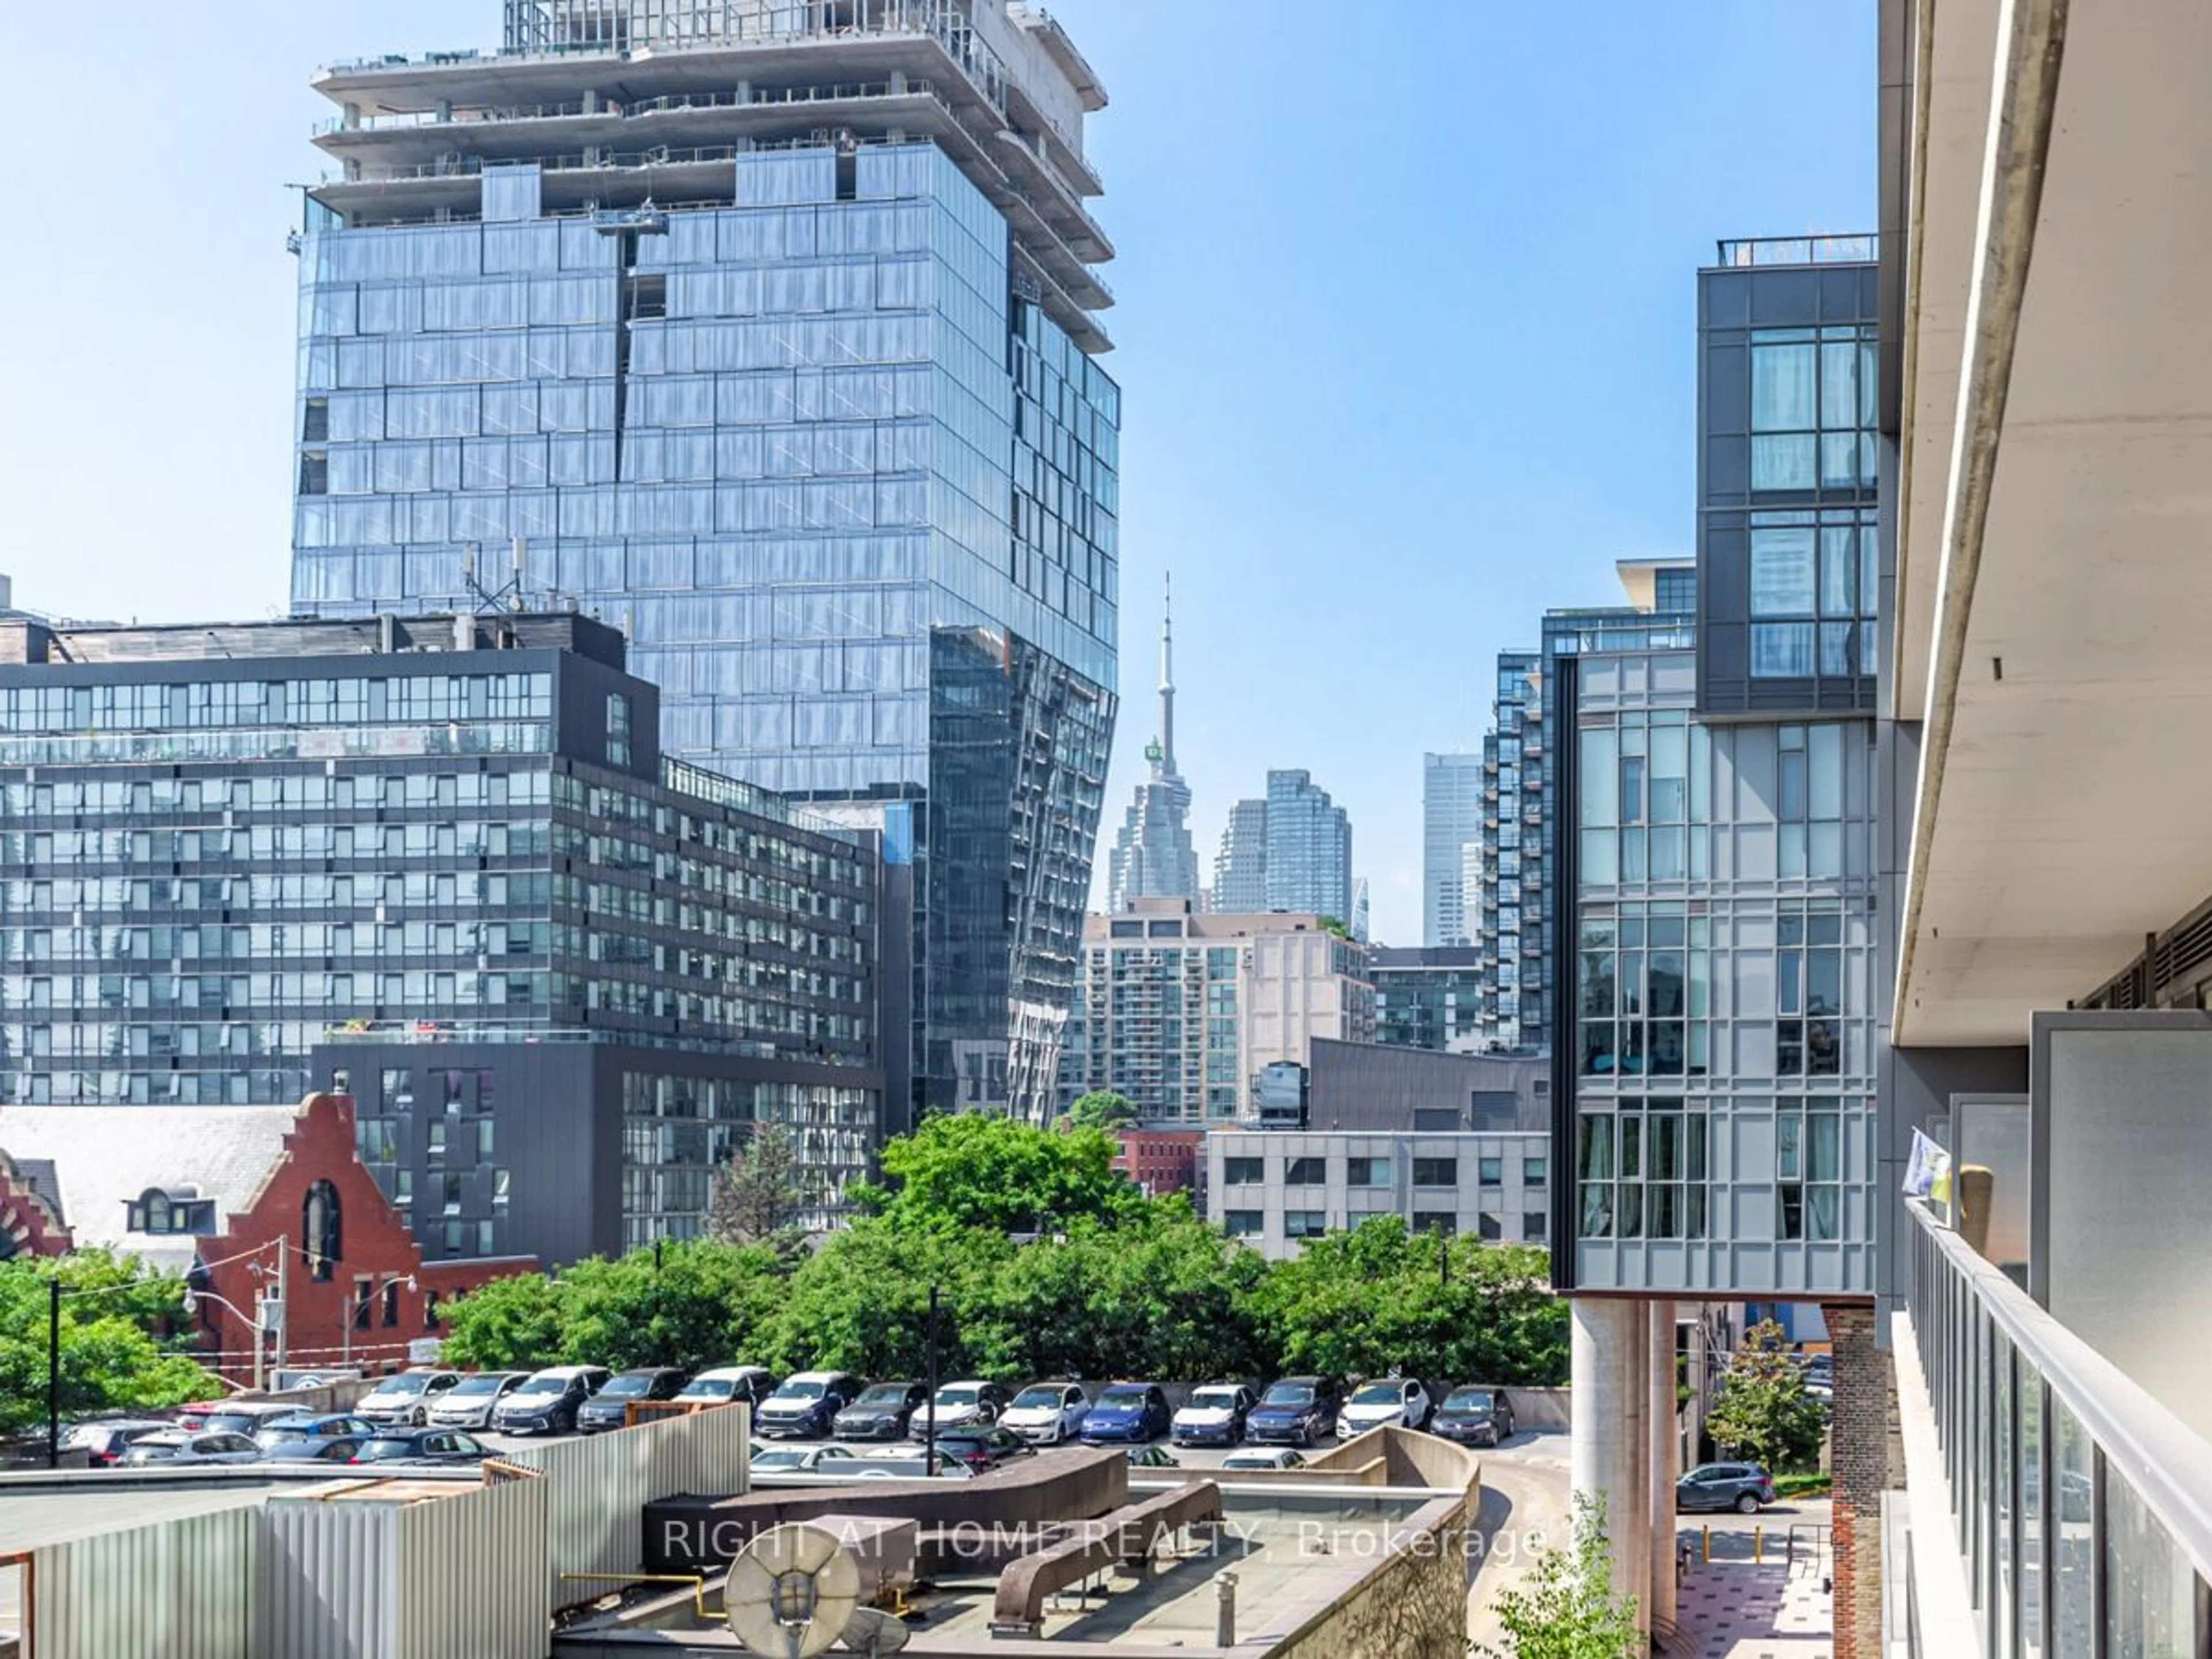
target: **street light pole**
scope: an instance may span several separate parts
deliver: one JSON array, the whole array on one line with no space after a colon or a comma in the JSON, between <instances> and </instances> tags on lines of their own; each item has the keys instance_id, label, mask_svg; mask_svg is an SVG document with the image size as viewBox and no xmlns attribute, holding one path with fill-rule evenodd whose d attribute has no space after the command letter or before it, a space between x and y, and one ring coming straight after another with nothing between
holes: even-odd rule
<instances>
[{"instance_id":1,"label":"street light pole","mask_svg":"<svg viewBox=\"0 0 2212 1659\"><path fill-rule=\"evenodd\" d=\"M58 1352L60 1334L61 1285L58 1275L49 1277L49 1344L47 1457L50 1470L58 1468L60 1373Z\"/></svg>"},{"instance_id":2,"label":"street light pole","mask_svg":"<svg viewBox=\"0 0 2212 1659\"><path fill-rule=\"evenodd\" d=\"M935 1405L939 1387L938 1341L939 1333L939 1288L933 1283L929 1291L927 1334L927 1382L928 1396L925 1455L925 1476L934 1479L937 1474Z\"/></svg>"}]
</instances>

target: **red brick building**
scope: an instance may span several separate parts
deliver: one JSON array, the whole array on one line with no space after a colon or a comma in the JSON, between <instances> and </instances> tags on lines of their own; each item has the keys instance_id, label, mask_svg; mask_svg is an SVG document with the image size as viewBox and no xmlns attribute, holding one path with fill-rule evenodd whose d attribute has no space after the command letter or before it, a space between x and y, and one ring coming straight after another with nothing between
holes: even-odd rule
<instances>
[{"instance_id":1,"label":"red brick building","mask_svg":"<svg viewBox=\"0 0 2212 1659\"><path fill-rule=\"evenodd\" d=\"M59 1200L50 1161L26 1158L19 1164L0 1149L0 1261L21 1256L54 1256L66 1254L75 1247L70 1232L59 1218Z\"/></svg>"},{"instance_id":2,"label":"red brick building","mask_svg":"<svg viewBox=\"0 0 2212 1659\"><path fill-rule=\"evenodd\" d=\"M410 1341L438 1334L437 1306L494 1278L538 1268L534 1258L424 1261L403 1213L390 1202L356 1155L353 1102L344 1095L313 1094L295 1107L0 1107L0 1144L12 1169L50 1167L58 1201L47 1209L80 1245L104 1245L189 1277L207 1363L235 1382L251 1378L254 1364L253 1312L265 1298L282 1297L282 1362L292 1369L388 1368L405 1363ZM265 1360L277 1362L279 1342L272 1330L263 1337Z\"/></svg>"},{"instance_id":3,"label":"red brick building","mask_svg":"<svg viewBox=\"0 0 2212 1659\"><path fill-rule=\"evenodd\" d=\"M1116 1132L1119 1150L1112 1166L1125 1172L1150 1197L1176 1192L1191 1194L1202 1213L1203 1206L1199 1191L1203 1160L1204 1132L1196 1130L1155 1129L1136 1127Z\"/></svg>"}]
</instances>

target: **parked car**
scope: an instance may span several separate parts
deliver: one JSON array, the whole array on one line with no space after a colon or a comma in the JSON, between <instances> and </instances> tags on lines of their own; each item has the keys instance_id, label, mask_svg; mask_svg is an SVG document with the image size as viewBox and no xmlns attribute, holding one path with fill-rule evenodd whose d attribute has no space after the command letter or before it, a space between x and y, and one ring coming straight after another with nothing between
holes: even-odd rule
<instances>
[{"instance_id":1,"label":"parked car","mask_svg":"<svg viewBox=\"0 0 2212 1659\"><path fill-rule=\"evenodd\" d=\"M816 1473L823 1479L835 1480L911 1480L927 1477L929 1465L921 1447L887 1449L818 1468ZM936 1455L936 1478L973 1479L976 1472L948 1451L939 1450Z\"/></svg>"},{"instance_id":2,"label":"parked car","mask_svg":"<svg viewBox=\"0 0 2212 1659\"><path fill-rule=\"evenodd\" d=\"M611 1376L605 1368L595 1366L565 1366L544 1369L526 1378L514 1390L500 1399L493 1410L491 1428L495 1431L512 1434L573 1431L580 1407Z\"/></svg>"},{"instance_id":3,"label":"parked car","mask_svg":"<svg viewBox=\"0 0 2212 1659\"><path fill-rule=\"evenodd\" d=\"M363 1438L375 1432L374 1425L361 1417L348 1413L315 1415L302 1414L272 1419L251 1437L266 1452L281 1444L341 1437Z\"/></svg>"},{"instance_id":4,"label":"parked car","mask_svg":"<svg viewBox=\"0 0 2212 1659\"><path fill-rule=\"evenodd\" d=\"M1349 1438L1377 1427L1389 1426L1418 1430L1425 1427L1435 1412L1435 1402L1420 1382L1415 1379L1381 1378L1363 1382L1346 1398L1340 1410L1336 1431L1340 1438Z\"/></svg>"},{"instance_id":5,"label":"parked car","mask_svg":"<svg viewBox=\"0 0 2212 1659\"><path fill-rule=\"evenodd\" d=\"M1170 1439L1176 1445L1218 1444L1233 1447L1243 1438L1249 1414L1256 1400L1251 1389L1242 1383L1226 1382L1205 1384L1194 1391L1188 1402L1172 1414Z\"/></svg>"},{"instance_id":6,"label":"parked car","mask_svg":"<svg viewBox=\"0 0 2212 1659\"><path fill-rule=\"evenodd\" d=\"M425 1426L428 1406L460 1382L460 1376L453 1371L423 1369L404 1371L382 1379L373 1390L356 1403L356 1413L376 1425Z\"/></svg>"},{"instance_id":7,"label":"parked car","mask_svg":"<svg viewBox=\"0 0 2212 1659\"><path fill-rule=\"evenodd\" d=\"M428 1406L428 1417L429 1426L489 1431L495 1412L500 1402L517 1389L531 1374L520 1371L495 1371L464 1376L455 1386L435 1397Z\"/></svg>"},{"instance_id":8,"label":"parked car","mask_svg":"<svg viewBox=\"0 0 2212 1659\"><path fill-rule=\"evenodd\" d=\"M981 1474L1014 1459L1036 1456L1036 1450L1025 1439L995 1424L942 1431L935 1437L938 1449L948 1452Z\"/></svg>"},{"instance_id":9,"label":"parked car","mask_svg":"<svg viewBox=\"0 0 2212 1659\"><path fill-rule=\"evenodd\" d=\"M124 1467L246 1463L259 1460L262 1449L246 1435L230 1430L188 1430L173 1427L141 1436L125 1452L119 1461Z\"/></svg>"},{"instance_id":10,"label":"parked car","mask_svg":"<svg viewBox=\"0 0 2212 1659\"><path fill-rule=\"evenodd\" d=\"M1299 1452L1287 1447L1255 1447L1235 1451L1224 1458L1220 1467L1224 1471L1251 1470L1287 1470L1305 1467L1306 1460Z\"/></svg>"},{"instance_id":11,"label":"parked car","mask_svg":"<svg viewBox=\"0 0 2212 1659\"><path fill-rule=\"evenodd\" d=\"M762 1447L752 1453L749 1467L754 1474L793 1474L815 1472L821 1464L854 1458L854 1453L836 1443L799 1446Z\"/></svg>"},{"instance_id":12,"label":"parked car","mask_svg":"<svg viewBox=\"0 0 2212 1659\"><path fill-rule=\"evenodd\" d=\"M176 1429L177 1423L162 1419L114 1419L72 1425L63 1435L59 1444L65 1450L83 1449L92 1468L114 1467L134 1442L149 1434Z\"/></svg>"},{"instance_id":13,"label":"parked car","mask_svg":"<svg viewBox=\"0 0 2212 1659\"><path fill-rule=\"evenodd\" d=\"M1293 1443L1305 1447L1333 1431L1341 1410L1341 1385L1335 1378L1322 1375L1285 1377L1269 1385L1247 1419L1247 1439L1260 1443Z\"/></svg>"},{"instance_id":14,"label":"parked car","mask_svg":"<svg viewBox=\"0 0 2212 1659\"><path fill-rule=\"evenodd\" d=\"M1716 1462L1699 1465L1683 1474L1676 1484L1676 1509L1684 1511L1734 1509L1749 1516L1776 1499L1772 1476L1759 1465L1738 1462Z\"/></svg>"},{"instance_id":15,"label":"parked car","mask_svg":"<svg viewBox=\"0 0 2212 1659\"><path fill-rule=\"evenodd\" d=\"M926 1385L917 1382L888 1382L872 1384L834 1416L832 1429L836 1439L900 1441L908 1437L909 1424L929 1397Z\"/></svg>"},{"instance_id":16,"label":"parked car","mask_svg":"<svg viewBox=\"0 0 2212 1659\"><path fill-rule=\"evenodd\" d=\"M260 1462L285 1463L313 1462L349 1464L356 1461L356 1455L369 1437L344 1436L316 1439L290 1439L280 1441L264 1449Z\"/></svg>"},{"instance_id":17,"label":"parked car","mask_svg":"<svg viewBox=\"0 0 2212 1659\"><path fill-rule=\"evenodd\" d=\"M364 1442L352 1461L356 1464L410 1463L415 1464L479 1463L493 1452L465 1431L442 1429L386 1431Z\"/></svg>"},{"instance_id":18,"label":"parked car","mask_svg":"<svg viewBox=\"0 0 2212 1659\"><path fill-rule=\"evenodd\" d=\"M798 1373L784 1381L761 1405L755 1414L755 1427L763 1437L818 1437L830 1433L836 1413L861 1394L865 1380L852 1374L830 1370Z\"/></svg>"},{"instance_id":19,"label":"parked car","mask_svg":"<svg viewBox=\"0 0 2212 1659\"><path fill-rule=\"evenodd\" d=\"M1000 1416L1000 1425L1036 1443L1058 1444L1077 1436L1090 1409L1090 1398L1080 1385L1072 1382L1036 1382L1020 1391Z\"/></svg>"},{"instance_id":20,"label":"parked car","mask_svg":"<svg viewBox=\"0 0 2212 1659\"><path fill-rule=\"evenodd\" d=\"M1436 1413L1430 1427L1438 1436L1465 1445L1497 1446L1516 1431L1509 1397L1504 1390L1479 1385L1464 1385L1452 1389Z\"/></svg>"},{"instance_id":21,"label":"parked car","mask_svg":"<svg viewBox=\"0 0 2212 1659\"><path fill-rule=\"evenodd\" d=\"M924 1419L933 1420L939 1431L994 1424L1011 1403L1011 1393L1001 1384L976 1378L944 1383L923 1411Z\"/></svg>"},{"instance_id":22,"label":"parked car","mask_svg":"<svg viewBox=\"0 0 2212 1659\"><path fill-rule=\"evenodd\" d=\"M776 1377L764 1367L739 1365L707 1370L690 1380L673 1398L696 1409L739 1402L757 1407L775 1389Z\"/></svg>"},{"instance_id":23,"label":"parked car","mask_svg":"<svg viewBox=\"0 0 2212 1659\"><path fill-rule=\"evenodd\" d=\"M1131 1467L1139 1468L1180 1468L1182 1462L1165 1449L1156 1445L1131 1446L1125 1455Z\"/></svg>"},{"instance_id":24,"label":"parked car","mask_svg":"<svg viewBox=\"0 0 2212 1659\"><path fill-rule=\"evenodd\" d=\"M270 1423L301 1414L298 1406L266 1401L241 1401L199 1406L180 1414L173 1426L210 1431L229 1431L250 1437Z\"/></svg>"},{"instance_id":25,"label":"parked car","mask_svg":"<svg viewBox=\"0 0 2212 1659\"><path fill-rule=\"evenodd\" d=\"M678 1367L638 1367L617 1373L578 1408L575 1425L580 1432L595 1432L625 1426L629 1405L637 1401L669 1400L675 1395L685 1382L687 1374Z\"/></svg>"},{"instance_id":26,"label":"parked car","mask_svg":"<svg viewBox=\"0 0 2212 1659\"><path fill-rule=\"evenodd\" d=\"M1079 1437L1089 1444L1109 1441L1147 1442L1167 1431L1172 1421L1164 1391L1157 1382L1126 1382L1109 1384L1093 1404L1082 1425Z\"/></svg>"}]
</instances>

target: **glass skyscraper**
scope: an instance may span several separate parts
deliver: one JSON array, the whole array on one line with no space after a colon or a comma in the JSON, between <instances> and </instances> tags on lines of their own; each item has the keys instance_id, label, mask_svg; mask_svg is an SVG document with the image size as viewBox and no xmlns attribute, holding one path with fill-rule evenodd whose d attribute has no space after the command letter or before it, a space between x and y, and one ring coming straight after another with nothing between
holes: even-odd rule
<instances>
[{"instance_id":1,"label":"glass skyscraper","mask_svg":"<svg viewBox=\"0 0 2212 1659\"><path fill-rule=\"evenodd\" d=\"M1485 757L1479 752L1426 753L1424 757L1423 944L1431 947L1465 945L1472 942L1476 918L1469 916L1466 877L1467 849L1482 842Z\"/></svg>"},{"instance_id":2,"label":"glass skyscraper","mask_svg":"<svg viewBox=\"0 0 2212 1659\"><path fill-rule=\"evenodd\" d=\"M1085 205L1102 187L1082 153L1082 120L1105 96L1073 43L1042 13L994 1L510 0L501 48L370 60L321 71L314 83L340 110L315 138L338 167L310 191L302 234L293 601L301 612L344 616L517 599L574 605L627 632L633 671L662 687L667 750L883 831L889 855L912 868L914 1108L1045 1108L1070 999L1115 708L1119 390L1094 359L1109 343L1091 316L1111 299L1090 270L1113 252Z\"/></svg>"},{"instance_id":3,"label":"glass skyscraper","mask_svg":"<svg viewBox=\"0 0 2212 1659\"><path fill-rule=\"evenodd\" d=\"M1272 911L1310 912L1349 923L1352 908L1352 832L1347 813L1303 770L1285 769L1268 772L1266 824L1267 908Z\"/></svg>"}]
</instances>

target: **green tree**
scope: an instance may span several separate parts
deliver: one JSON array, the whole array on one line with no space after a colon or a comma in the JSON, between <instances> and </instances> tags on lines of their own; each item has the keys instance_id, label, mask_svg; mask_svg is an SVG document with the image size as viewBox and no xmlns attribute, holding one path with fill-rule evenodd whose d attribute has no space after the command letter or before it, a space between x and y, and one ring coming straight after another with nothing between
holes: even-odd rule
<instances>
[{"instance_id":1,"label":"green tree","mask_svg":"<svg viewBox=\"0 0 2212 1659\"><path fill-rule=\"evenodd\" d=\"M1141 1210L1144 1198L1122 1174L1109 1167L1117 1150L1110 1137L1094 1128L1052 1133L1012 1119L959 1113L929 1118L912 1134L894 1139L884 1147L880 1162L891 1189L855 1184L848 1193L860 1207L902 1229L981 1228L1000 1232L1061 1230L1080 1219L1115 1220Z\"/></svg>"},{"instance_id":2,"label":"green tree","mask_svg":"<svg viewBox=\"0 0 2212 1659\"><path fill-rule=\"evenodd\" d=\"M763 1346L783 1297L783 1262L774 1248L696 1241L667 1241L658 1254L647 1248L616 1260L589 1258L554 1276L523 1275L493 1281L449 1305L446 1355L450 1362L486 1369L529 1369L553 1364L679 1364L696 1369L747 1358Z\"/></svg>"},{"instance_id":3,"label":"green tree","mask_svg":"<svg viewBox=\"0 0 2212 1659\"><path fill-rule=\"evenodd\" d=\"M805 1196L797 1146L786 1126L776 1122L757 1123L746 1145L714 1170L709 1193L707 1223L709 1237L724 1243L743 1245L788 1240L805 1207Z\"/></svg>"},{"instance_id":4,"label":"green tree","mask_svg":"<svg viewBox=\"0 0 2212 1659\"><path fill-rule=\"evenodd\" d=\"M913 1229L866 1218L833 1237L791 1274L766 1338L769 1363L786 1370L816 1367L848 1369L874 1377L921 1377L927 1366L927 1304L932 1285L940 1289L939 1362L944 1376L999 1371L1016 1344L994 1291L997 1276L1017 1248L1004 1232L979 1229Z\"/></svg>"},{"instance_id":5,"label":"green tree","mask_svg":"<svg viewBox=\"0 0 2212 1659\"><path fill-rule=\"evenodd\" d=\"M1412 1233L1400 1218L1377 1215L1354 1230L1309 1241L1297 1258L1273 1265L1260 1297L1262 1318L1285 1370L1376 1376L1395 1368L1423 1376L1528 1386L1553 1386L1566 1378L1568 1345L1568 1310L1548 1288L1548 1258L1540 1249Z\"/></svg>"},{"instance_id":6,"label":"green tree","mask_svg":"<svg viewBox=\"0 0 2212 1659\"><path fill-rule=\"evenodd\" d=\"M1826 1426L1823 1407L1805 1387L1802 1371L1790 1351L1786 1336L1776 1322L1764 1320L1749 1329L1723 1379L1706 1424L1716 1442L1777 1472L1812 1467Z\"/></svg>"},{"instance_id":7,"label":"green tree","mask_svg":"<svg viewBox=\"0 0 2212 1659\"><path fill-rule=\"evenodd\" d=\"M1139 1115L1134 1103L1116 1091L1103 1090L1088 1092L1075 1100L1060 1120L1063 1127L1073 1129L1085 1128L1110 1132L1136 1122Z\"/></svg>"},{"instance_id":8,"label":"green tree","mask_svg":"<svg viewBox=\"0 0 2212 1659\"><path fill-rule=\"evenodd\" d=\"M27 1258L0 1263L0 1433L19 1432L46 1420L49 1358L49 1282L63 1285L59 1352L60 1407L64 1419L106 1412L157 1409L222 1394L220 1382L183 1351L186 1339L169 1333L182 1323L183 1282L174 1275L143 1273L137 1259L91 1249L60 1258Z\"/></svg>"},{"instance_id":9,"label":"green tree","mask_svg":"<svg viewBox=\"0 0 2212 1659\"><path fill-rule=\"evenodd\" d=\"M1614 1594L1603 1498L1589 1494L1577 1494L1570 1547L1542 1548L1525 1581L1497 1592L1491 1607L1506 1638L1503 1647L1480 1643L1470 1644L1476 1659L1629 1659L1643 1649L1637 1626L1637 1601Z\"/></svg>"}]
</instances>

